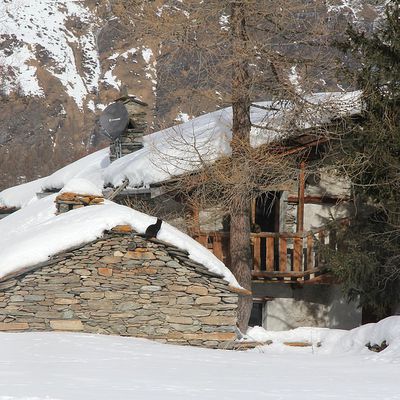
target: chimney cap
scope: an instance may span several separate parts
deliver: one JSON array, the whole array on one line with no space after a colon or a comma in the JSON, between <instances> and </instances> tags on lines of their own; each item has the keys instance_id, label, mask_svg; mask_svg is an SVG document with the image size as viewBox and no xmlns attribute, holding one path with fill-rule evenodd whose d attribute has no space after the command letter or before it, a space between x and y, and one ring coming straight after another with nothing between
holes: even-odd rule
<instances>
[{"instance_id":1,"label":"chimney cap","mask_svg":"<svg viewBox=\"0 0 400 400\"><path fill-rule=\"evenodd\" d=\"M140 100L134 95L128 94L115 99L115 102L122 102L125 104L129 102L133 102L142 106L148 106L148 104Z\"/></svg>"}]
</instances>

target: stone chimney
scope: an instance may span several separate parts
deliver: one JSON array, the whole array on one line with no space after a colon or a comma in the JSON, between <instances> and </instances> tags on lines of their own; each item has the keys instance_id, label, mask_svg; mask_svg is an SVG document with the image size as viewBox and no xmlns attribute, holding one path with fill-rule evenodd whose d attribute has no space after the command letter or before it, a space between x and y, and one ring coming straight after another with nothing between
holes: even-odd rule
<instances>
[{"instance_id":1,"label":"stone chimney","mask_svg":"<svg viewBox=\"0 0 400 400\"><path fill-rule=\"evenodd\" d=\"M74 209L80 208L91 205L96 205L103 204L104 200L103 196L85 194L81 194L70 192L63 192L58 195L55 200L56 205L57 213L58 214L64 213Z\"/></svg>"},{"instance_id":2,"label":"stone chimney","mask_svg":"<svg viewBox=\"0 0 400 400\"><path fill-rule=\"evenodd\" d=\"M113 162L118 158L139 150L143 147L143 136L147 128L146 113L147 104L135 98L136 96L128 95L119 98L114 101L118 102L122 102L125 106L128 112L129 118L129 123L127 128L118 139L111 143L110 148L110 161Z\"/></svg>"}]
</instances>

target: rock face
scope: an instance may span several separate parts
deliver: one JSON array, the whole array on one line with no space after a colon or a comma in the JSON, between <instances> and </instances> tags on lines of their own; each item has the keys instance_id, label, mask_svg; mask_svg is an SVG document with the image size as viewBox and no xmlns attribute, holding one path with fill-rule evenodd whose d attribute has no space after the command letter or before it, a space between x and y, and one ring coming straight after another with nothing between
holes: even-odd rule
<instances>
[{"instance_id":1,"label":"rock face","mask_svg":"<svg viewBox=\"0 0 400 400\"><path fill-rule=\"evenodd\" d=\"M124 92L135 94L151 106L155 106L156 74L153 44L142 41L122 26L119 20L113 17L109 2L105 0L94 1L88 0L77 2L62 0L56 2L45 0L26 2L13 0L0 3L0 13L4 17L0 26L0 112L2 119L0 126L0 190L7 187L47 175L57 169L93 151L108 145L109 141L101 134L97 121L102 110ZM149 112L149 123L153 122L153 115Z\"/></svg>"},{"instance_id":2,"label":"rock face","mask_svg":"<svg viewBox=\"0 0 400 400\"><path fill-rule=\"evenodd\" d=\"M0 331L73 331L141 337L164 342L210 347L226 347L235 339L236 313L238 295L229 286L227 282L211 273L203 266L189 259L186 252L157 240L149 241L140 236L127 233L125 227L120 227L98 240L75 250L59 255L45 265L0 283ZM133 241L136 246L134 251L128 250Z\"/></svg>"}]
</instances>

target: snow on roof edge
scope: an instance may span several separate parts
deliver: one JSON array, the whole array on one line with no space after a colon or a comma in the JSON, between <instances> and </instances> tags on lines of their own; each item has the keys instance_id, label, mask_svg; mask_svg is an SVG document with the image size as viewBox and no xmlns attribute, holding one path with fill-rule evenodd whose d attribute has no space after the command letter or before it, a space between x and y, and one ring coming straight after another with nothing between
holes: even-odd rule
<instances>
[{"instance_id":1,"label":"snow on roof edge","mask_svg":"<svg viewBox=\"0 0 400 400\"><path fill-rule=\"evenodd\" d=\"M54 200L58 194L54 194L37 201L1 220L0 221L0 229L8 233L7 237L0 237L0 247L1 251L0 264L0 279L9 274L46 261L55 255L77 246L86 244L103 236L104 232L113 228L118 225L130 225L137 233L144 233L147 227L155 222L155 218L132 209L106 200L104 204L85 207L70 211L56 216ZM189 252L189 258L203 265L211 272L218 274L234 288L242 289L229 269L207 249L184 233L164 221L157 238Z\"/></svg>"}]
</instances>

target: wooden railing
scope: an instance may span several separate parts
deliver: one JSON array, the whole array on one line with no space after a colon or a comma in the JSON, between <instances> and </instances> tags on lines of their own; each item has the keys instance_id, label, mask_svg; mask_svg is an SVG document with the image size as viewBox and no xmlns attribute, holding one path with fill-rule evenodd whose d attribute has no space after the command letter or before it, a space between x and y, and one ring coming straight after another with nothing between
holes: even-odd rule
<instances>
[{"instance_id":1,"label":"wooden railing","mask_svg":"<svg viewBox=\"0 0 400 400\"><path fill-rule=\"evenodd\" d=\"M253 268L252 273L253 279L278 280L287 280L292 281L307 280L317 276L323 273L325 269L320 249L321 245L328 244L331 246L335 245L334 235L325 229L321 229L300 233L290 233L284 232L276 233L264 232L251 234L253 261ZM194 238L210 250L229 267L230 266L229 251L229 233L225 232L204 232L194 236Z\"/></svg>"}]
</instances>

